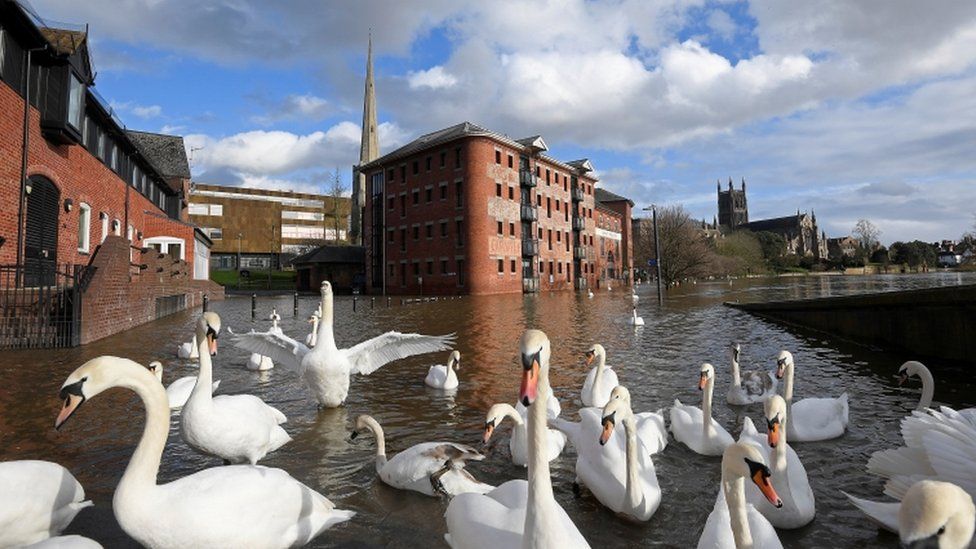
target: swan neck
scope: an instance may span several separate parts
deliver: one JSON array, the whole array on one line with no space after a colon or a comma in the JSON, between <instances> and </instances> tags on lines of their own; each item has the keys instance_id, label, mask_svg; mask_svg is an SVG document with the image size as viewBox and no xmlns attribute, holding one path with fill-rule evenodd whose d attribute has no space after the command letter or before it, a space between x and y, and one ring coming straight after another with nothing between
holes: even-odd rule
<instances>
[{"instance_id":1,"label":"swan neck","mask_svg":"<svg viewBox=\"0 0 976 549\"><path fill-rule=\"evenodd\" d=\"M114 507L118 509L142 499L146 490L155 487L162 454L169 431L170 411L165 389L150 375L136 375L126 372L121 375L117 386L127 388L135 392L143 402L146 412L146 419L143 433L119 483L114 498Z\"/></svg>"},{"instance_id":2,"label":"swan neck","mask_svg":"<svg viewBox=\"0 0 976 549\"><path fill-rule=\"evenodd\" d=\"M730 479L723 478L723 485L726 501L730 516L730 522L736 549L750 549L754 546L748 522L748 517L744 489L744 480L740 475Z\"/></svg>"},{"instance_id":3,"label":"swan neck","mask_svg":"<svg viewBox=\"0 0 976 549\"><path fill-rule=\"evenodd\" d=\"M636 424L632 415L623 420L626 436L626 471L625 504L637 517L637 512L643 498L640 485L638 459L638 445Z\"/></svg>"},{"instance_id":4,"label":"swan neck","mask_svg":"<svg viewBox=\"0 0 976 549\"><path fill-rule=\"evenodd\" d=\"M714 434L714 427L712 423L712 403L714 376L707 378L703 392L702 399L703 423L703 434L706 440L710 440Z\"/></svg>"},{"instance_id":5,"label":"swan neck","mask_svg":"<svg viewBox=\"0 0 976 549\"><path fill-rule=\"evenodd\" d=\"M592 386L591 400L594 405L598 402L599 396L602 394L600 390L602 386L603 371L605 367L605 356L601 355L596 356L596 369Z\"/></svg>"},{"instance_id":6,"label":"swan neck","mask_svg":"<svg viewBox=\"0 0 976 549\"><path fill-rule=\"evenodd\" d=\"M784 399L790 404L793 398L794 380L794 366L792 362L790 362L785 366L784 379Z\"/></svg>"},{"instance_id":7,"label":"swan neck","mask_svg":"<svg viewBox=\"0 0 976 549\"><path fill-rule=\"evenodd\" d=\"M924 367L919 371L919 376L922 382L922 394L917 409L922 410L931 406L934 394L934 379L929 369Z\"/></svg>"},{"instance_id":8,"label":"swan neck","mask_svg":"<svg viewBox=\"0 0 976 549\"><path fill-rule=\"evenodd\" d=\"M199 368L196 382L187 403L212 402L212 384L213 380L212 365L212 359L206 338L201 338L198 346L199 358Z\"/></svg>"},{"instance_id":9,"label":"swan neck","mask_svg":"<svg viewBox=\"0 0 976 549\"><path fill-rule=\"evenodd\" d=\"M322 317L318 325L315 347L322 346L329 350L337 349L334 338L333 325L334 312L333 309L333 295L329 292L323 292L322 299Z\"/></svg>"},{"instance_id":10,"label":"swan neck","mask_svg":"<svg viewBox=\"0 0 976 549\"><path fill-rule=\"evenodd\" d=\"M741 375L740 368L738 360L733 357L731 361L733 382L733 385L737 387L741 386Z\"/></svg>"},{"instance_id":11,"label":"swan neck","mask_svg":"<svg viewBox=\"0 0 976 549\"><path fill-rule=\"evenodd\" d=\"M317 345L318 333L319 326L320 322L319 322L318 318L314 318L313 321L312 333L310 343L311 346L314 347Z\"/></svg>"},{"instance_id":12,"label":"swan neck","mask_svg":"<svg viewBox=\"0 0 976 549\"><path fill-rule=\"evenodd\" d=\"M362 419L376 440L376 458L375 463L376 471L379 472L384 467L387 462L387 458L385 452L385 437L383 429L377 421L371 417L367 417Z\"/></svg>"},{"instance_id":13,"label":"swan neck","mask_svg":"<svg viewBox=\"0 0 976 549\"><path fill-rule=\"evenodd\" d=\"M510 418L514 422L517 427L525 427L525 422L522 417L514 407L506 403L503 408L504 416Z\"/></svg>"},{"instance_id":14,"label":"swan neck","mask_svg":"<svg viewBox=\"0 0 976 549\"><path fill-rule=\"evenodd\" d=\"M528 497L526 517L523 533L523 548L546 546L546 528L554 523L554 500L547 451L547 402L551 395L548 377L548 363L540 374L537 391L540 396L528 409L527 428L528 454Z\"/></svg>"},{"instance_id":15,"label":"swan neck","mask_svg":"<svg viewBox=\"0 0 976 549\"><path fill-rule=\"evenodd\" d=\"M779 441L776 446L772 450L772 457L771 461L773 477L778 481L782 478L782 482L786 482L788 478L787 471L787 455L788 451L787 430L787 425L784 420L780 427Z\"/></svg>"}]
</instances>

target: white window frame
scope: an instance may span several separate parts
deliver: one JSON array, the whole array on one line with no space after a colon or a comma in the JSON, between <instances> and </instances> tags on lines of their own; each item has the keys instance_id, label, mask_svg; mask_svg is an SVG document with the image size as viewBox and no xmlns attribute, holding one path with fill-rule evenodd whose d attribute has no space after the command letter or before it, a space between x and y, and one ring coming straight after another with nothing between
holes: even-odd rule
<instances>
[{"instance_id":1,"label":"white window frame","mask_svg":"<svg viewBox=\"0 0 976 549\"><path fill-rule=\"evenodd\" d=\"M159 245L162 253L170 254L171 246L178 245L179 247L179 259L185 260L186 247L185 240L180 238L165 236L155 237L143 239L143 247L152 247L155 245Z\"/></svg>"},{"instance_id":2,"label":"white window frame","mask_svg":"<svg viewBox=\"0 0 976 549\"><path fill-rule=\"evenodd\" d=\"M104 212L100 212L101 230L101 237L100 244L104 242L105 238L109 235L109 216Z\"/></svg>"},{"instance_id":3,"label":"white window frame","mask_svg":"<svg viewBox=\"0 0 976 549\"><path fill-rule=\"evenodd\" d=\"M121 236L121 221L117 219L114 219L112 225L112 234L116 236Z\"/></svg>"},{"instance_id":4,"label":"white window frame","mask_svg":"<svg viewBox=\"0 0 976 549\"><path fill-rule=\"evenodd\" d=\"M90 250L91 207L86 203L79 203L79 244L78 251L84 253L88 253Z\"/></svg>"},{"instance_id":5,"label":"white window frame","mask_svg":"<svg viewBox=\"0 0 976 549\"><path fill-rule=\"evenodd\" d=\"M209 215L214 216L223 216L223 205L219 204L211 204L209 207Z\"/></svg>"},{"instance_id":6,"label":"white window frame","mask_svg":"<svg viewBox=\"0 0 976 549\"><path fill-rule=\"evenodd\" d=\"M209 204L194 203L190 203L188 211L189 215L196 215L205 216L209 215Z\"/></svg>"}]
</instances>

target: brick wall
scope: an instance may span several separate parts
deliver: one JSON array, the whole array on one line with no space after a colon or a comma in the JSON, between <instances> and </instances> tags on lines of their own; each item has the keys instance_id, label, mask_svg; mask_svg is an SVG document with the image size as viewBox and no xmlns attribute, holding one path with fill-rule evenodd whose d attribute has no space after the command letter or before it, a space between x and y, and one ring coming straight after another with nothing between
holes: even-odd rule
<instances>
[{"instance_id":1,"label":"brick wall","mask_svg":"<svg viewBox=\"0 0 976 549\"><path fill-rule=\"evenodd\" d=\"M622 235L621 250L620 259L617 260L617 268L621 273L627 284L632 283L632 279L634 264L632 231L633 233L632 220L632 208L629 202L624 200L620 200L611 202L602 203L602 207L616 213L619 217L619 230Z\"/></svg>"},{"instance_id":2,"label":"brick wall","mask_svg":"<svg viewBox=\"0 0 976 549\"><path fill-rule=\"evenodd\" d=\"M100 246L92 259L91 264L96 270L82 297L82 312L81 343L85 344L151 321L156 319L156 298L184 294L186 308L200 306L205 294L212 300L224 298L222 286L208 280L192 280L192 266L186 262L151 249L133 250L124 238L111 236ZM133 262L146 268L132 267L129 262L131 249Z\"/></svg>"}]
</instances>

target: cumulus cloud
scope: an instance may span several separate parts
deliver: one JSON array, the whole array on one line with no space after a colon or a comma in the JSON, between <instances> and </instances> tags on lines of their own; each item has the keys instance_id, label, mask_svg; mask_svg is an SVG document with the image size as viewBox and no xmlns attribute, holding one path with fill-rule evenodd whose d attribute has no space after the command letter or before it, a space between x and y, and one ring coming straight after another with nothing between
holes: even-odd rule
<instances>
[{"instance_id":1,"label":"cumulus cloud","mask_svg":"<svg viewBox=\"0 0 976 549\"><path fill-rule=\"evenodd\" d=\"M286 97L280 101L276 102L262 99L261 102L266 104L267 110L265 114L252 116L252 120L256 123L263 125L267 125L286 120L319 121L332 114L334 110L329 101L324 98L309 94L293 94Z\"/></svg>"},{"instance_id":2,"label":"cumulus cloud","mask_svg":"<svg viewBox=\"0 0 976 549\"><path fill-rule=\"evenodd\" d=\"M719 37L727 41L731 40L735 35L737 30L737 26L733 19L726 11L719 9L715 9L709 12L706 22L707 26Z\"/></svg>"},{"instance_id":3,"label":"cumulus cloud","mask_svg":"<svg viewBox=\"0 0 976 549\"><path fill-rule=\"evenodd\" d=\"M163 108L159 105L141 105L131 102L116 102L114 101L110 103L111 108L121 113L130 114L139 118L147 119L160 117L163 113Z\"/></svg>"},{"instance_id":4,"label":"cumulus cloud","mask_svg":"<svg viewBox=\"0 0 976 549\"><path fill-rule=\"evenodd\" d=\"M918 192L917 188L902 181L880 181L878 182L869 183L860 188L860 192L870 194L876 194L890 196L907 196Z\"/></svg>"},{"instance_id":5,"label":"cumulus cloud","mask_svg":"<svg viewBox=\"0 0 976 549\"><path fill-rule=\"evenodd\" d=\"M409 72L407 79L411 89L424 88L436 89L443 88L449 88L457 84L458 80L455 76L445 71L443 66L435 66L426 70Z\"/></svg>"}]
</instances>

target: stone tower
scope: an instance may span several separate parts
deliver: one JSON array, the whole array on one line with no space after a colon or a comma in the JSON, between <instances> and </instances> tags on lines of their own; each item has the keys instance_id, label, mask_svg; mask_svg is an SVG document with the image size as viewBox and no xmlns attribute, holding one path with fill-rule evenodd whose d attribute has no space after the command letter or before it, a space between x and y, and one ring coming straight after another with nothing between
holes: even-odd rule
<instances>
[{"instance_id":1,"label":"stone tower","mask_svg":"<svg viewBox=\"0 0 976 549\"><path fill-rule=\"evenodd\" d=\"M730 177L728 184L728 190L723 192L720 181L717 183L718 203L718 221L719 225L733 230L742 225L749 223L746 194L746 184L743 177L741 184L741 190L734 190L732 180Z\"/></svg>"},{"instance_id":2,"label":"stone tower","mask_svg":"<svg viewBox=\"0 0 976 549\"><path fill-rule=\"evenodd\" d=\"M364 97L361 148L359 162L353 169L353 181L350 235L350 242L355 245L362 245L363 224L363 208L365 207L367 186L366 175L360 171L359 167L379 157L379 150L377 126L377 116L371 48L371 34L368 43Z\"/></svg>"}]
</instances>

